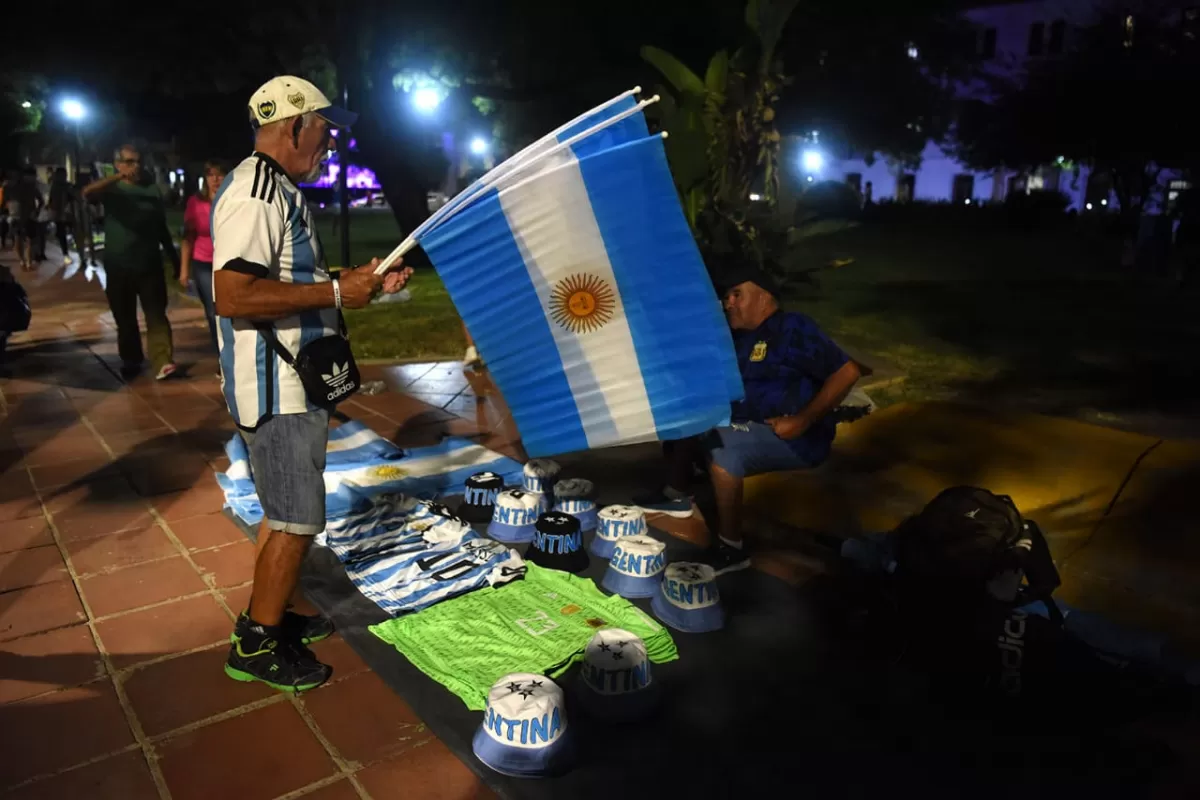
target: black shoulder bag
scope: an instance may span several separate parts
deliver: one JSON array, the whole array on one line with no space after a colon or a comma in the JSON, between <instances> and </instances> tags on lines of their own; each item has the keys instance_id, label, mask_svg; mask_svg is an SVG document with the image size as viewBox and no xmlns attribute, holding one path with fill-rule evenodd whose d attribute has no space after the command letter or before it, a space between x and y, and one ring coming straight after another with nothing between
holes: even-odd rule
<instances>
[{"instance_id":1,"label":"black shoulder bag","mask_svg":"<svg viewBox=\"0 0 1200 800\"><path fill-rule=\"evenodd\" d=\"M309 401L321 408L332 411L338 403L348 398L359 388L361 383L360 374L351 351L347 330L342 312L338 309L338 333L320 338L301 347L295 358L279 341L271 324L255 323L256 328L274 352L296 372L305 390Z\"/></svg>"}]
</instances>

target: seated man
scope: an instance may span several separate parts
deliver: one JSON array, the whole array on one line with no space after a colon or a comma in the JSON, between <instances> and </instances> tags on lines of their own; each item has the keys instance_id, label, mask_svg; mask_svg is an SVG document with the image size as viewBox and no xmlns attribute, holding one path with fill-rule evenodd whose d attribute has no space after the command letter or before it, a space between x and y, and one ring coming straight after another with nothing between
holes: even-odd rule
<instances>
[{"instance_id":1,"label":"seated man","mask_svg":"<svg viewBox=\"0 0 1200 800\"><path fill-rule=\"evenodd\" d=\"M732 405L730 426L718 428L701 437L664 444L670 467L667 485L658 496L634 500L646 513L660 513L686 518L695 513L687 489L696 455L705 455L716 500L718 541L709 558L719 574L750 565L740 528L744 478L757 474L814 467L827 459L837 426L831 415L862 375L860 368L804 314L780 310L775 284L766 274L754 268L736 268L729 273L724 283L723 305L732 330L739 368L745 388L745 399Z\"/></svg>"}]
</instances>

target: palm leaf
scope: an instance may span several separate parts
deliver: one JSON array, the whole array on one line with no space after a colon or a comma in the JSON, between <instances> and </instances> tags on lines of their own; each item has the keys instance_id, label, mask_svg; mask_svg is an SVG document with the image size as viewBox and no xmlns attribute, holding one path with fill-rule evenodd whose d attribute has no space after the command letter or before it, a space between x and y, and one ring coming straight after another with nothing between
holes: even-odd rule
<instances>
[{"instance_id":1,"label":"palm leaf","mask_svg":"<svg viewBox=\"0 0 1200 800\"><path fill-rule=\"evenodd\" d=\"M677 91L683 94L701 96L705 93L705 84L696 74L674 56L659 48L647 45L641 48L642 58L661 72Z\"/></svg>"}]
</instances>

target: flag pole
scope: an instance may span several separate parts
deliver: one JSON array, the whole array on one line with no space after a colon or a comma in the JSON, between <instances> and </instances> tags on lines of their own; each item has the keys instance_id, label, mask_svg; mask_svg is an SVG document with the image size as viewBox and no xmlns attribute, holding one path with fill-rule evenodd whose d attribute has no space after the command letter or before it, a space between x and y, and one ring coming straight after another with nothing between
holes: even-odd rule
<instances>
[{"instance_id":1,"label":"flag pole","mask_svg":"<svg viewBox=\"0 0 1200 800\"><path fill-rule=\"evenodd\" d=\"M536 155L536 151L548 141L555 140L559 134L590 117L633 95L640 93L642 87L637 86L580 115L529 145L486 173L436 211L411 233L412 238L418 238L464 203L475 197L481 191L520 164Z\"/></svg>"},{"instance_id":2,"label":"flag pole","mask_svg":"<svg viewBox=\"0 0 1200 800\"><path fill-rule=\"evenodd\" d=\"M516 164L496 179L509 177L522 171L598 132L642 111L647 107L659 101L660 95L655 95L648 99L640 102L636 106L610 118L538 154L524 163ZM406 238L381 263L376 270L376 275L382 275L405 254L414 248L418 242L417 237L440 225L460 211L486 187L480 186L478 190L440 219L435 220L433 216ZM542 141L550 137L544 137Z\"/></svg>"}]
</instances>

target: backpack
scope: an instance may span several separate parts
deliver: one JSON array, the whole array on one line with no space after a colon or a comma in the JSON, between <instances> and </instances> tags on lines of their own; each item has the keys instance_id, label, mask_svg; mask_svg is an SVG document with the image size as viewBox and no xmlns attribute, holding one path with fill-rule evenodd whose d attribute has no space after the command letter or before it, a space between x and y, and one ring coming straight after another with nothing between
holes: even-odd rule
<instances>
[{"instance_id":1,"label":"backpack","mask_svg":"<svg viewBox=\"0 0 1200 800\"><path fill-rule=\"evenodd\" d=\"M0 280L0 333L13 333L28 330L31 318L31 311L27 295L22 285L14 280Z\"/></svg>"},{"instance_id":2,"label":"backpack","mask_svg":"<svg viewBox=\"0 0 1200 800\"><path fill-rule=\"evenodd\" d=\"M1062 616L1050 596L1062 583L1041 529L1032 520L1024 520L1011 498L978 487L958 486L943 490L917 514L904 522L896 531L896 575L902 582L919 588L922 594L933 594L956 603L974 603L998 599L1011 608L1041 600L1046 603L1054 622L1061 624ZM990 587L1006 575L1013 575L1013 589L1008 596L998 596Z\"/></svg>"}]
</instances>

